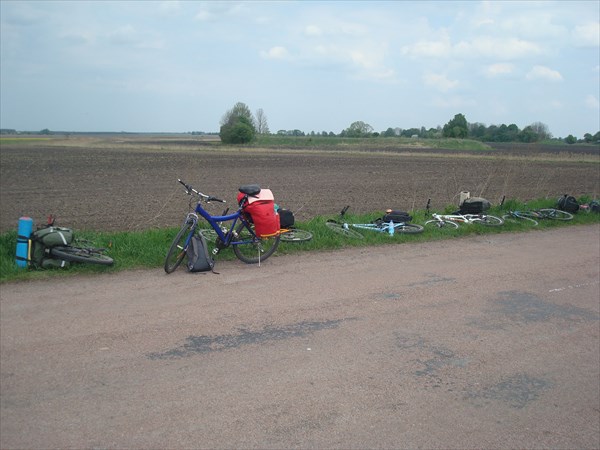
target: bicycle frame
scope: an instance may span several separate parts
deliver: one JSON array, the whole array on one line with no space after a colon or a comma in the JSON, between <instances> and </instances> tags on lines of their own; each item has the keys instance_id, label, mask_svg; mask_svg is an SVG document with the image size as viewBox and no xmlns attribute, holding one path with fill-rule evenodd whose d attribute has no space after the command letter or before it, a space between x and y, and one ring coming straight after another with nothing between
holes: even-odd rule
<instances>
[{"instance_id":1,"label":"bicycle frame","mask_svg":"<svg viewBox=\"0 0 600 450\"><path fill-rule=\"evenodd\" d=\"M448 220L450 221L470 224L480 221L485 215L473 214L456 214L444 215L433 213L432 218L439 221Z\"/></svg>"},{"instance_id":2,"label":"bicycle frame","mask_svg":"<svg viewBox=\"0 0 600 450\"><path fill-rule=\"evenodd\" d=\"M195 213L190 213L186 219L189 220L189 216L193 214L195 218L194 232L196 230L198 223L198 214L207 221L217 234L223 248L229 247L231 245L240 245L250 243L256 236L246 220L242 215L241 208L234 213L226 215L212 215L202 207L200 200L196 205L195 209ZM250 232L252 239L240 240L234 240L235 238L234 229L239 220L244 224L248 232ZM231 222L231 225L223 231L222 222ZM186 245L188 244L189 238L186 241Z\"/></svg>"}]
</instances>

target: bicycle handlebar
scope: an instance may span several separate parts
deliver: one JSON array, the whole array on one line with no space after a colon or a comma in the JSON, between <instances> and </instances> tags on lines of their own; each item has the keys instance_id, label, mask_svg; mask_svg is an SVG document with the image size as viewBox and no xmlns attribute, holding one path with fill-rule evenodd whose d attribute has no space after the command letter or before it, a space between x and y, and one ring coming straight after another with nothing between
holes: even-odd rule
<instances>
[{"instance_id":1,"label":"bicycle handlebar","mask_svg":"<svg viewBox=\"0 0 600 450\"><path fill-rule=\"evenodd\" d=\"M226 201L213 196L210 196L202 193L193 188L192 186L187 184L183 181L180 179L178 179L178 182L184 186L188 195L192 195L193 192L206 202L208 203L212 201L220 202L222 203L226 203Z\"/></svg>"}]
</instances>

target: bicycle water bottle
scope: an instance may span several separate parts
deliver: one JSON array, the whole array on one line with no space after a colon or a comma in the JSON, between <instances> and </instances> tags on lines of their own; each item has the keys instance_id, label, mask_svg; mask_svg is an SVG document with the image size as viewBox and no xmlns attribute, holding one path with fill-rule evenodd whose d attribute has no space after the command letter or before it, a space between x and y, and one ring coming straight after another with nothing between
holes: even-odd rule
<instances>
[{"instance_id":1,"label":"bicycle water bottle","mask_svg":"<svg viewBox=\"0 0 600 450\"><path fill-rule=\"evenodd\" d=\"M392 220L391 219L388 225L388 232L390 236L393 236L395 231L394 224Z\"/></svg>"}]
</instances>

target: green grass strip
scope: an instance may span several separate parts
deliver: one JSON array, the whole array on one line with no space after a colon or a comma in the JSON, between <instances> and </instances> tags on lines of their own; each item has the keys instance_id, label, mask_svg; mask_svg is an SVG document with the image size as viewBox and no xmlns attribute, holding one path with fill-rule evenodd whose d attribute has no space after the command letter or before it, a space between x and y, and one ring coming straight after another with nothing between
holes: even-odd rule
<instances>
[{"instance_id":1,"label":"green grass strip","mask_svg":"<svg viewBox=\"0 0 600 450\"><path fill-rule=\"evenodd\" d=\"M80 264L72 264L69 268L40 270L19 268L15 263L16 241L17 234L16 230L0 234L0 283L24 280L29 280L97 273L110 273L124 270L162 267L165 256L179 228L168 228L133 232L75 232L76 237L92 241L95 246L107 248L107 254L115 260L115 264L111 267ZM333 250L351 247L364 247L450 239L463 236L527 231L586 224L600 223L600 214L579 211L572 221L540 220L538 226L522 223L505 222L503 226L489 227L478 225L460 225L458 229L439 229L426 227L423 233L412 235L397 234L392 236L367 230L360 230L365 239L353 239L333 233L324 224L329 219L336 219L335 215L324 217L317 217L305 222L296 223L298 228L310 231L314 235L311 241L299 243L291 243L282 241L274 257L302 252ZM527 210L554 207L556 200L548 199L541 199L524 203L514 200L506 201L502 207L494 207L486 213L500 217L510 210ZM360 215L347 214L344 220L349 223L369 223L385 214L381 211ZM425 210L410 211L413 216L412 223L423 224L430 218ZM233 251L229 248L221 251L217 257L217 266L219 261L236 259ZM449 206L442 211L434 211L440 213L449 214L456 210L456 206ZM590 202L591 198L583 197L578 199L581 204Z\"/></svg>"}]
</instances>

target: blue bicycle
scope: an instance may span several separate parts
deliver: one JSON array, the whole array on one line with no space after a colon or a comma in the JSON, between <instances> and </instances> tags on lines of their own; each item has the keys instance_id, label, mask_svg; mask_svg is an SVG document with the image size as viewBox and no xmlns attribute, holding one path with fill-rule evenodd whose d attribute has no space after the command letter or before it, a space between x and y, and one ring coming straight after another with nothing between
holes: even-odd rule
<instances>
[{"instance_id":1,"label":"blue bicycle","mask_svg":"<svg viewBox=\"0 0 600 450\"><path fill-rule=\"evenodd\" d=\"M220 250L231 246L237 258L243 262L250 264L260 263L273 254L279 245L280 235L258 237L254 230L254 225L248 215L244 213L243 208L248 200L248 196L257 196L261 189L259 185L246 185L239 188L240 193L244 194L238 205L238 209L235 213L227 214L227 209L221 216L213 216L202 207L202 200L206 203L215 202L227 203L225 201L215 197L203 194L178 178L178 182L184 186L188 195L199 198L193 212L188 213L181 228L170 247L165 260L164 269L167 274L172 273L181 263L187 254L187 249L193 236L198 230L200 216L208 222L216 234L215 246L212 251L213 255L218 254ZM231 221L230 227L223 225Z\"/></svg>"}]
</instances>

